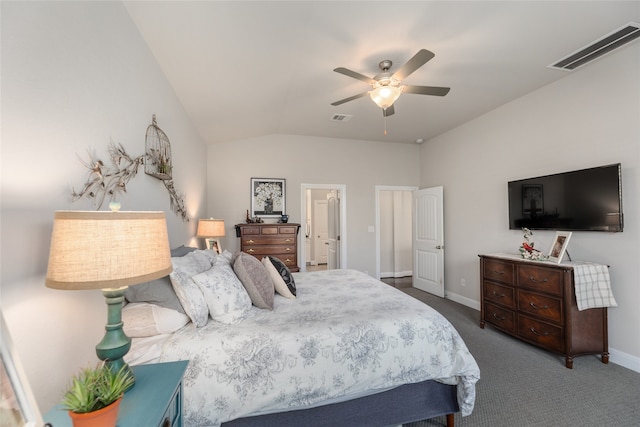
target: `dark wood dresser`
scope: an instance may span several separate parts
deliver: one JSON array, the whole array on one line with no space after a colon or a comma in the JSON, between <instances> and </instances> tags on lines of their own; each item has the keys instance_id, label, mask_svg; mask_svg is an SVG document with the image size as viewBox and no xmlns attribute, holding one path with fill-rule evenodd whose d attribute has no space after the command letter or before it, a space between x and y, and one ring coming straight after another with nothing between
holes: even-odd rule
<instances>
[{"instance_id":1,"label":"dark wood dresser","mask_svg":"<svg viewBox=\"0 0 640 427\"><path fill-rule=\"evenodd\" d=\"M602 363L608 363L607 308L594 308L578 311L576 301L573 269L570 265L521 260L516 256L480 255L481 297L481 312L480 327L484 328L487 322L496 328L519 339L565 356L565 364L567 368L573 368L573 357L590 354L601 354Z\"/></svg>"},{"instance_id":2,"label":"dark wood dresser","mask_svg":"<svg viewBox=\"0 0 640 427\"><path fill-rule=\"evenodd\" d=\"M297 235L301 224L289 223L267 224L236 224L236 234L241 240L241 246L240 250L254 256L260 260L265 256L271 256L279 258L293 272L300 271L297 262Z\"/></svg>"}]
</instances>

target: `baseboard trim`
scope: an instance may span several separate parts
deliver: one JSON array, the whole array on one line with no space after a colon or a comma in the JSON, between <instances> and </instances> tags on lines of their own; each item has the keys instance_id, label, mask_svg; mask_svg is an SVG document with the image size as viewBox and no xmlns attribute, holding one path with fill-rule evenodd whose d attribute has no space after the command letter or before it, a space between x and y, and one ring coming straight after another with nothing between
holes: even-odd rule
<instances>
[{"instance_id":1,"label":"baseboard trim","mask_svg":"<svg viewBox=\"0 0 640 427\"><path fill-rule=\"evenodd\" d=\"M398 272L381 272L380 275L381 278L397 278L410 277L414 274L413 273L412 271L402 271Z\"/></svg>"},{"instance_id":2,"label":"baseboard trim","mask_svg":"<svg viewBox=\"0 0 640 427\"><path fill-rule=\"evenodd\" d=\"M626 368L634 371L640 373L640 358L623 352L615 349L609 348L610 356L610 362L617 364Z\"/></svg>"},{"instance_id":3,"label":"baseboard trim","mask_svg":"<svg viewBox=\"0 0 640 427\"><path fill-rule=\"evenodd\" d=\"M480 302L463 296L452 292L447 291L445 294L445 298L449 299L453 301L474 309L480 312Z\"/></svg>"},{"instance_id":4,"label":"baseboard trim","mask_svg":"<svg viewBox=\"0 0 640 427\"><path fill-rule=\"evenodd\" d=\"M609 347L610 358L610 362L621 366L636 372L640 373L640 358ZM452 292L445 292L445 298L479 311L480 309L480 302L460 295Z\"/></svg>"}]
</instances>

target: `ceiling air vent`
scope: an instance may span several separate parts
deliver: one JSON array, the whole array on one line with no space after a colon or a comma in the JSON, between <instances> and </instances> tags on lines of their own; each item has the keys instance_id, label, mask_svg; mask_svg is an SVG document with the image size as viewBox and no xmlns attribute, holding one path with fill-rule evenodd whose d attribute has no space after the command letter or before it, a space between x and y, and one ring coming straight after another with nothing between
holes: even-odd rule
<instances>
[{"instance_id":1,"label":"ceiling air vent","mask_svg":"<svg viewBox=\"0 0 640 427\"><path fill-rule=\"evenodd\" d=\"M640 38L640 24L632 22L608 34L553 64L548 66L550 68L568 71L572 71L633 41Z\"/></svg>"},{"instance_id":2,"label":"ceiling air vent","mask_svg":"<svg viewBox=\"0 0 640 427\"><path fill-rule=\"evenodd\" d=\"M352 115L338 114L334 114L331 118L330 120L333 121L341 122L345 122L349 121L352 117Z\"/></svg>"}]
</instances>

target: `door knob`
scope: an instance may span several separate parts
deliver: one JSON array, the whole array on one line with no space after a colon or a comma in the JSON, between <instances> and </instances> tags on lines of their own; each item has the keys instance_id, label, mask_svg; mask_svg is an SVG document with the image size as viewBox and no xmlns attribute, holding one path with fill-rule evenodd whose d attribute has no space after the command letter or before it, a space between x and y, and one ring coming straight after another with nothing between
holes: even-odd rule
<instances>
[{"instance_id":1,"label":"door knob","mask_svg":"<svg viewBox=\"0 0 640 427\"><path fill-rule=\"evenodd\" d=\"M439 250L444 248L443 244L441 247L441 245L437 245L436 248L436 249L440 249Z\"/></svg>"}]
</instances>

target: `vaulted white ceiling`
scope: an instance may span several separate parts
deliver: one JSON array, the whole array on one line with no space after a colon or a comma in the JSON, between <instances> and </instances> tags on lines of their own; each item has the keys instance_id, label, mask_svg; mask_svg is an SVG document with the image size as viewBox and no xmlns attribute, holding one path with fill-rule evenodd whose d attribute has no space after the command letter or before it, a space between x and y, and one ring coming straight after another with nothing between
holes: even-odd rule
<instances>
[{"instance_id":1,"label":"vaulted white ceiling","mask_svg":"<svg viewBox=\"0 0 640 427\"><path fill-rule=\"evenodd\" d=\"M418 138L429 139L552 82L567 76L568 72L549 69L548 65L631 21L640 22L640 1L409 1L198 1L124 1L126 8L207 144L277 133L408 143L414 143ZM396 70L422 48L435 52L435 57L405 80L407 84L452 87L446 97L403 94L395 104L395 114L386 120L387 136L382 111L366 96L334 108L330 103L367 90L365 83L331 71L337 67L345 67L368 76L379 74L378 63L384 59L392 60ZM336 122L331 120L334 114L352 115L349 121Z\"/></svg>"}]
</instances>

